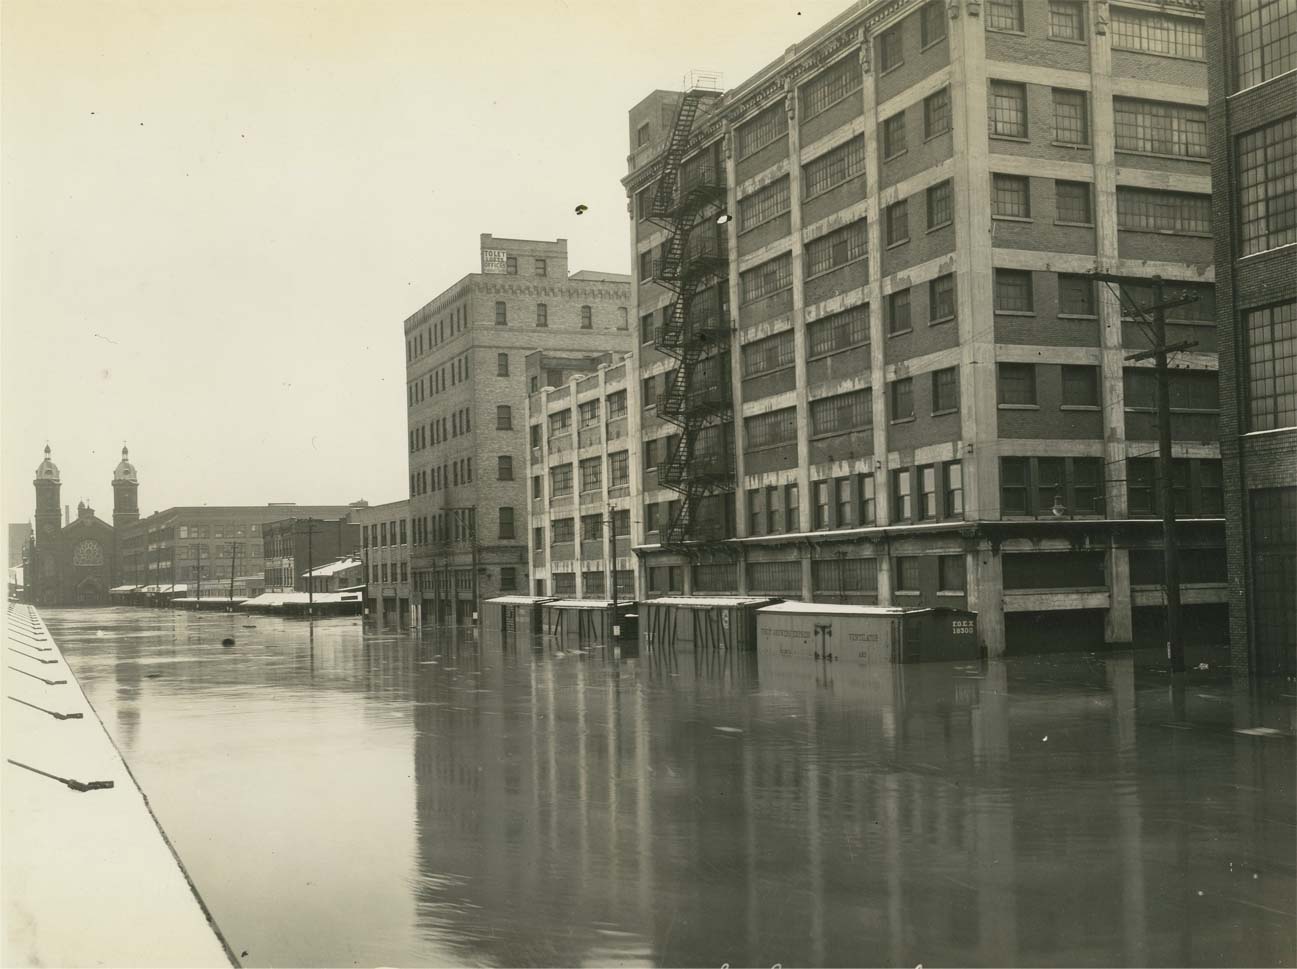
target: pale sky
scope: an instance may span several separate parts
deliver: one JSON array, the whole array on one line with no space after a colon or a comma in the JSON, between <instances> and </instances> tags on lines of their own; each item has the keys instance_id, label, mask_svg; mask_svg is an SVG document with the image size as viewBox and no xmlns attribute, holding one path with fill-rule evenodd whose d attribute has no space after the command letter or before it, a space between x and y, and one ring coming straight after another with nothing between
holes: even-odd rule
<instances>
[{"instance_id":1,"label":"pale sky","mask_svg":"<svg viewBox=\"0 0 1297 969\"><path fill-rule=\"evenodd\" d=\"M29 520L34 502L31 480L47 440L61 471L63 504L87 498L104 520L111 519L111 474L124 441L139 471L144 514L176 504L392 501L406 493L403 319L477 265L478 234L569 240L570 268L631 271L625 193L626 111L654 88L677 88L690 69L719 70L733 87L848 6L844 0L532 0L526 3L239 0L5 0L0 7L0 334L4 521Z\"/></svg>"}]
</instances>

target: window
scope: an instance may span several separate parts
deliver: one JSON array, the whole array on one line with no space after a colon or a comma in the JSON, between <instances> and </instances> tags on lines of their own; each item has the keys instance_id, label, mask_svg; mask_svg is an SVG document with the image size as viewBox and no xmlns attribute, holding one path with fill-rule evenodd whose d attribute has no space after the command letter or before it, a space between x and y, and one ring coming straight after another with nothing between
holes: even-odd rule
<instances>
[{"instance_id":1,"label":"window","mask_svg":"<svg viewBox=\"0 0 1297 969\"><path fill-rule=\"evenodd\" d=\"M811 401L810 406L811 432L813 436L844 433L853 430L872 427L872 406L871 391L867 388Z\"/></svg>"},{"instance_id":2,"label":"window","mask_svg":"<svg viewBox=\"0 0 1297 969\"><path fill-rule=\"evenodd\" d=\"M869 343L869 304L861 304L835 314L812 321L807 326L808 356L815 357Z\"/></svg>"},{"instance_id":3,"label":"window","mask_svg":"<svg viewBox=\"0 0 1297 969\"><path fill-rule=\"evenodd\" d=\"M1003 515L1016 516L1028 515L1028 506L1029 466L1027 458L1006 458L1000 459L1001 501L1001 511Z\"/></svg>"},{"instance_id":4,"label":"window","mask_svg":"<svg viewBox=\"0 0 1297 969\"><path fill-rule=\"evenodd\" d=\"M827 595L844 596L848 594L876 594L878 590L877 575L877 560L873 558L836 558L812 561L812 583L818 598Z\"/></svg>"},{"instance_id":5,"label":"window","mask_svg":"<svg viewBox=\"0 0 1297 969\"><path fill-rule=\"evenodd\" d=\"M509 359L507 353L497 353L497 376L505 377L509 376Z\"/></svg>"},{"instance_id":6,"label":"window","mask_svg":"<svg viewBox=\"0 0 1297 969\"><path fill-rule=\"evenodd\" d=\"M790 182L788 177L784 177L739 200L739 231L743 232L762 224L788 211L790 207Z\"/></svg>"},{"instance_id":7,"label":"window","mask_svg":"<svg viewBox=\"0 0 1297 969\"><path fill-rule=\"evenodd\" d=\"M1260 669L1276 673L1282 672L1286 663L1289 677L1292 670L1292 657L1297 645L1292 591L1297 574L1297 488L1289 486L1250 490L1248 496L1251 513L1250 559L1253 579L1249 592L1255 642L1271 644L1267 650L1259 651Z\"/></svg>"},{"instance_id":8,"label":"window","mask_svg":"<svg viewBox=\"0 0 1297 969\"><path fill-rule=\"evenodd\" d=\"M904 63L903 44L903 23L899 23L881 34L879 38L879 65L881 73L885 73L899 66Z\"/></svg>"},{"instance_id":9,"label":"window","mask_svg":"<svg viewBox=\"0 0 1297 969\"><path fill-rule=\"evenodd\" d=\"M1070 406L1098 407L1100 403L1099 396L1099 369L1093 366L1063 365L1061 369L1062 373L1062 405Z\"/></svg>"},{"instance_id":10,"label":"window","mask_svg":"<svg viewBox=\"0 0 1297 969\"><path fill-rule=\"evenodd\" d=\"M890 294L886 298L888 329L889 335L895 335L910 331L911 327L910 302L910 289L906 288Z\"/></svg>"},{"instance_id":11,"label":"window","mask_svg":"<svg viewBox=\"0 0 1297 969\"><path fill-rule=\"evenodd\" d=\"M574 520L571 517L553 520L551 527L551 548L558 545L569 544L575 541L575 527Z\"/></svg>"},{"instance_id":12,"label":"window","mask_svg":"<svg viewBox=\"0 0 1297 969\"><path fill-rule=\"evenodd\" d=\"M895 381L890 385L891 405L891 418L892 422L914 418L912 387L912 378L903 378Z\"/></svg>"},{"instance_id":13,"label":"window","mask_svg":"<svg viewBox=\"0 0 1297 969\"><path fill-rule=\"evenodd\" d=\"M748 535L757 535L761 533L761 526L762 516L759 504L760 500L760 489L748 489L746 493L747 509L749 517Z\"/></svg>"},{"instance_id":14,"label":"window","mask_svg":"<svg viewBox=\"0 0 1297 969\"><path fill-rule=\"evenodd\" d=\"M502 301L495 301L495 325L502 326L507 325L507 312L506 303Z\"/></svg>"},{"instance_id":15,"label":"window","mask_svg":"<svg viewBox=\"0 0 1297 969\"><path fill-rule=\"evenodd\" d=\"M1112 44L1114 48L1200 60L1205 59L1204 24L1202 20L1167 15L1114 6L1112 10Z\"/></svg>"},{"instance_id":16,"label":"window","mask_svg":"<svg viewBox=\"0 0 1297 969\"><path fill-rule=\"evenodd\" d=\"M531 499L539 499L543 498L543 484L541 475L536 475L531 477Z\"/></svg>"},{"instance_id":17,"label":"window","mask_svg":"<svg viewBox=\"0 0 1297 969\"><path fill-rule=\"evenodd\" d=\"M1084 5L1080 0L1050 0L1049 11L1049 36L1054 39L1077 41L1085 42L1085 28Z\"/></svg>"},{"instance_id":18,"label":"window","mask_svg":"<svg viewBox=\"0 0 1297 969\"><path fill-rule=\"evenodd\" d=\"M849 478L838 478L834 484L835 508L835 524L840 528L848 527L851 523L852 500L851 495L851 483Z\"/></svg>"},{"instance_id":19,"label":"window","mask_svg":"<svg viewBox=\"0 0 1297 969\"><path fill-rule=\"evenodd\" d=\"M653 263L653 249L648 249L639 253L639 281L643 283L654 278Z\"/></svg>"},{"instance_id":20,"label":"window","mask_svg":"<svg viewBox=\"0 0 1297 969\"><path fill-rule=\"evenodd\" d=\"M1219 392L1217 371L1173 371L1170 375L1169 397L1172 411L1219 412Z\"/></svg>"},{"instance_id":21,"label":"window","mask_svg":"<svg viewBox=\"0 0 1297 969\"><path fill-rule=\"evenodd\" d=\"M962 462L957 460L944 463L943 468L944 489L943 504L943 518L963 518Z\"/></svg>"},{"instance_id":22,"label":"window","mask_svg":"<svg viewBox=\"0 0 1297 969\"><path fill-rule=\"evenodd\" d=\"M924 102L925 138L930 138L949 131L951 127L951 108L949 87L942 89L927 97Z\"/></svg>"},{"instance_id":23,"label":"window","mask_svg":"<svg viewBox=\"0 0 1297 969\"><path fill-rule=\"evenodd\" d=\"M1118 229L1166 233L1209 235L1211 230L1210 196L1178 193L1122 186L1117 187Z\"/></svg>"},{"instance_id":24,"label":"window","mask_svg":"<svg viewBox=\"0 0 1297 969\"><path fill-rule=\"evenodd\" d=\"M936 229L953 222L952 183L949 179L928 188L926 193L927 203L927 226L929 231Z\"/></svg>"},{"instance_id":25,"label":"window","mask_svg":"<svg viewBox=\"0 0 1297 969\"><path fill-rule=\"evenodd\" d=\"M517 571L516 567L502 566L500 570L500 591L516 591L518 587L517 582Z\"/></svg>"},{"instance_id":26,"label":"window","mask_svg":"<svg viewBox=\"0 0 1297 969\"><path fill-rule=\"evenodd\" d=\"M642 147L648 144L650 140L650 124L646 122L638 126L637 130L636 141L637 147Z\"/></svg>"},{"instance_id":27,"label":"window","mask_svg":"<svg viewBox=\"0 0 1297 969\"><path fill-rule=\"evenodd\" d=\"M906 142L905 115L903 111L890 117L883 122L883 150L885 159L890 159L905 151L907 147Z\"/></svg>"},{"instance_id":28,"label":"window","mask_svg":"<svg viewBox=\"0 0 1297 969\"><path fill-rule=\"evenodd\" d=\"M1056 217L1058 222L1088 225L1092 224L1090 201L1090 186L1088 182L1055 181Z\"/></svg>"},{"instance_id":29,"label":"window","mask_svg":"<svg viewBox=\"0 0 1297 969\"><path fill-rule=\"evenodd\" d=\"M751 120L741 125L736 132L737 158L741 160L786 135L788 118L782 99Z\"/></svg>"},{"instance_id":30,"label":"window","mask_svg":"<svg viewBox=\"0 0 1297 969\"><path fill-rule=\"evenodd\" d=\"M937 323L947 321L954 318L956 314L955 277L953 273L948 273L937 277L929 282L929 323Z\"/></svg>"},{"instance_id":31,"label":"window","mask_svg":"<svg viewBox=\"0 0 1297 969\"><path fill-rule=\"evenodd\" d=\"M951 592L962 593L966 591L965 563L964 555L959 554L952 555L942 555L938 557L938 590L942 592Z\"/></svg>"},{"instance_id":32,"label":"window","mask_svg":"<svg viewBox=\"0 0 1297 969\"><path fill-rule=\"evenodd\" d=\"M1028 177L994 173L992 177L992 216L999 217L1030 219L1030 182Z\"/></svg>"},{"instance_id":33,"label":"window","mask_svg":"<svg viewBox=\"0 0 1297 969\"><path fill-rule=\"evenodd\" d=\"M747 417L744 422L747 446L750 450L774 446L796 440L797 421L795 408L787 408L763 414Z\"/></svg>"},{"instance_id":34,"label":"window","mask_svg":"<svg viewBox=\"0 0 1297 969\"><path fill-rule=\"evenodd\" d=\"M628 318L628 308L624 306L622 307L618 307L619 315L617 329L621 331L625 331L629 329Z\"/></svg>"},{"instance_id":35,"label":"window","mask_svg":"<svg viewBox=\"0 0 1297 969\"><path fill-rule=\"evenodd\" d=\"M782 519L781 508L778 498L778 488L774 486L767 486L765 491L766 529L766 534L776 534L782 531Z\"/></svg>"},{"instance_id":36,"label":"window","mask_svg":"<svg viewBox=\"0 0 1297 969\"><path fill-rule=\"evenodd\" d=\"M1239 242L1242 256L1297 242L1297 116L1291 116L1241 135L1238 139L1238 206Z\"/></svg>"},{"instance_id":37,"label":"window","mask_svg":"<svg viewBox=\"0 0 1297 969\"><path fill-rule=\"evenodd\" d=\"M990 81L989 134L994 137L1027 138L1027 106L1025 85L1002 81Z\"/></svg>"},{"instance_id":38,"label":"window","mask_svg":"<svg viewBox=\"0 0 1297 969\"><path fill-rule=\"evenodd\" d=\"M571 411L565 407L563 410L557 411L548 415L548 436L552 439L569 431L571 426Z\"/></svg>"},{"instance_id":39,"label":"window","mask_svg":"<svg viewBox=\"0 0 1297 969\"><path fill-rule=\"evenodd\" d=\"M860 88L862 81L861 65L858 57L849 55L822 71L801 88L801 120L806 120L818 114Z\"/></svg>"},{"instance_id":40,"label":"window","mask_svg":"<svg viewBox=\"0 0 1297 969\"><path fill-rule=\"evenodd\" d=\"M908 200L902 200L888 206L885 214L886 228L886 245L893 246L909 241Z\"/></svg>"},{"instance_id":41,"label":"window","mask_svg":"<svg viewBox=\"0 0 1297 969\"><path fill-rule=\"evenodd\" d=\"M892 471L892 522L902 522L911 521L913 517L911 473L911 469L900 469Z\"/></svg>"},{"instance_id":42,"label":"window","mask_svg":"<svg viewBox=\"0 0 1297 969\"><path fill-rule=\"evenodd\" d=\"M654 318L652 313L641 315L640 322L640 340L641 344L648 344L654 342L654 329L653 322Z\"/></svg>"},{"instance_id":43,"label":"window","mask_svg":"<svg viewBox=\"0 0 1297 969\"><path fill-rule=\"evenodd\" d=\"M745 377L752 377L793 366L795 359L794 331L789 330L742 346L743 373Z\"/></svg>"},{"instance_id":44,"label":"window","mask_svg":"<svg viewBox=\"0 0 1297 969\"><path fill-rule=\"evenodd\" d=\"M1069 145L1086 146L1090 144L1087 97L1086 92L1057 89L1053 89L1054 127L1054 141Z\"/></svg>"},{"instance_id":45,"label":"window","mask_svg":"<svg viewBox=\"0 0 1297 969\"><path fill-rule=\"evenodd\" d=\"M918 516L920 520L930 520L937 518L936 468L932 465L926 465L917 469L920 488L918 508Z\"/></svg>"},{"instance_id":46,"label":"window","mask_svg":"<svg viewBox=\"0 0 1297 969\"><path fill-rule=\"evenodd\" d=\"M986 28L990 30L1015 32L1024 33L1023 4L1021 0L988 0L986 12Z\"/></svg>"},{"instance_id":47,"label":"window","mask_svg":"<svg viewBox=\"0 0 1297 969\"><path fill-rule=\"evenodd\" d=\"M547 304L539 302L536 306L536 327L543 328L548 326L548 321Z\"/></svg>"},{"instance_id":48,"label":"window","mask_svg":"<svg viewBox=\"0 0 1297 969\"><path fill-rule=\"evenodd\" d=\"M597 398L579 404L578 409L579 427L586 428L598 423L600 415L599 410L601 401Z\"/></svg>"},{"instance_id":49,"label":"window","mask_svg":"<svg viewBox=\"0 0 1297 969\"><path fill-rule=\"evenodd\" d=\"M994 269L995 307L996 312L1021 313L1030 313L1034 311L1034 299L1031 270L998 269Z\"/></svg>"},{"instance_id":50,"label":"window","mask_svg":"<svg viewBox=\"0 0 1297 969\"><path fill-rule=\"evenodd\" d=\"M859 508L858 524L862 526L871 526L876 524L876 503L875 480L873 474L857 474L857 484Z\"/></svg>"},{"instance_id":51,"label":"window","mask_svg":"<svg viewBox=\"0 0 1297 969\"><path fill-rule=\"evenodd\" d=\"M511 507L499 507L498 512L498 538L510 540L514 539L514 509Z\"/></svg>"},{"instance_id":52,"label":"window","mask_svg":"<svg viewBox=\"0 0 1297 969\"><path fill-rule=\"evenodd\" d=\"M547 261L543 258L534 258L533 275L537 277L545 277L547 274Z\"/></svg>"},{"instance_id":53,"label":"window","mask_svg":"<svg viewBox=\"0 0 1297 969\"><path fill-rule=\"evenodd\" d=\"M580 460L580 470L581 492L600 491L603 487L602 474L602 460L598 457Z\"/></svg>"},{"instance_id":54,"label":"window","mask_svg":"<svg viewBox=\"0 0 1297 969\"><path fill-rule=\"evenodd\" d=\"M792 281L791 253L786 253L741 274L741 298L743 303L750 303L791 287Z\"/></svg>"},{"instance_id":55,"label":"window","mask_svg":"<svg viewBox=\"0 0 1297 969\"><path fill-rule=\"evenodd\" d=\"M614 452L608 456L609 474L609 487L625 486L629 480L628 451Z\"/></svg>"},{"instance_id":56,"label":"window","mask_svg":"<svg viewBox=\"0 0 1297 969\"><path fill-rule=\"evenodd\" d=\"M1260 431L1297 426L1297 302L1289 302L1246 312L1244 316L1248 358L1247 381L1248 409L1248 431Z\"/></svg>"},{"instance_id":57,"label":"window","mask_svg":"<svg viewBox=\"0 0 1297 969\"><path fill-rule=\"evenodd\" d=\"M584 304L581 308L581 319L580 328L588 330L593 328L592 315L592 307Z\"/></svg>"},{"instance_id":58,"label":"window","mask_svg":"<svg viewBox=\"0 0 1297 969\"><path fill-rule=\"evenodd\" d=\"M932 372L932 413L935 415L958 410L959 406L958 375L957 368L951 367Z\"/></svg>"},{"instance_id":59,"label":"window","mask_svg":"<svg viewBox=\"0 0 1297 969\"><path fill-rule=\"evenodd\" d=\"M1113 99L1116 150L1124 151L1206 159L1208 155L1207 144L1207 112L1205 108L1160 102L1118 97Z\"/></svg>"},{"instance_id":60,"label":"window","mask_svg":"<svg viewBox=\"0 0 1297 969\"><path fill-rule=\"evenodd\" d=\"M863 136L857 136L803 165L804 200L816 196L864 172L864 145Z\"/></svg>"},{"instance_id":61,"label":"window","mask_svg":"<svg viewBox=\"0 0 1297 969\"><path fill-rule=\"evenodd\" d=\"M1233 5L1233 36L1236 73L1236 90L1242 90L1297 68L1297 8L1288 0L1237 0Z\"/></svg>"},{"instance_id":62,"label":"window","mask_svg":"<svg viewBox=\"0 0 1297 969\"><path fill-rule=\"evenodd\" d=\"M625 390L613 392L607 396L607 419L610 421L623 416L627 413L627 394Z\"/></svg>"},{"instance_id":63,"label":"window","mask_svg":"<svg viewBox=\"0 0 1297 969\"><path fill-rule=\"evenodd\" d=\"M512 430L512 420L511 407L508 405L497 405L497 430Z\"/></svg>"},{"instance_id":64,"label":"window","mask_svg":"<svg viewBox=\"0 0 1297 969\"><path fill-rule=\"evenodd\" d=\"M867 253L866 221L862 219L826 234L808 243L805 250L806 267L805 274L807 278L837 269L848 263L865 257Z\"/></svg>"},{"instance_id":65,"label":"window","mask_svg":"<svg viewBox=\"0 0 1297 969\"><path fill-rule=\"evenodd\" d=\"M1132 515L1152 515L1157 513L1159 504L1156 498L1157 487L1156 461L1152 459L1143 458L1139 459L1128 459L1126 463L1128 512Z\"/></svg>"},{"instance_id":66,"label":"window","mask_svg":"<svg viewBox=\"0 0 1297 969\"><path fill-rule=\"evenodd\" d=\"M830 522L829 481L817 481L812 483L814 505L813 510L813 529L818 530L829 527Z\"/></svg>"},{"instance_id":67,"label":"window","mask_svg":"<svg viewBox=\"0 0 1297 969\"><path fill-rule=\"evenodd\" d=\"M1156 373L1150 368L1138 368L1128 367L1123 371L1124 395L1124 407L1129 410L1155 410L1157 405Z\"/></svg>"},{"instance_id":68,"label":"window","mask_svg":"<svg viewBox=\"0 0 1297 969\"><path fill-rule=\"evenodd\" d=\"M509 275L517 275L518 271L518 267L517 258L513 256L507 256L506 261L506 273Z\"/></svg>"},{"instance_id":69,"label":"window","mask_svg":"<svg viewBox=\"0 0 1297 969\"><path fill-rule=\"evenodd\" d=\"M920 9L921 44L922 48L926 48L947 36L947 26L946 22L947 14L944 3L938 2L928 2Z\"/></svg>"},{"instance_id":70,"label":"window","mask_svg":"<svg viewBox=\"0 0 1297 969\"><path fill-rule=\"evenodd\" d=\"M1058 310L1061 315L1076 316L1096 316L1095 293L1094 281L1084 276L1063 274L1058 274Z\"/></svg>"},{"instance_id":71,"label":"window","mask_svg":"<svg viewBox=\"0 0 1297 969\"><path fill-rule=\"evenodd\" d=\"M646 471L656 468L658 460L658 443L656 439L645 440L643 446L643 465Z\"/></svg>"},{"instance_id":72,"label":"window","mask_svg":"<svg viewBox=\"0 0 1297 969\"><path fill-rule=\"evenodd\" d=\"M569 463L551 468L549 472L550 480L550 497L563 497L571 494L573 485L573 466Z\"/></svg>"},{"instance_id":73,"label":"window","mask_svg":"<svg viewBox=\"0 0 1297 969\"><path fill-rule=\"evenodd\" d=\"M1001 363L998 366L998 400L999 404L1018 405L1036 405L1036 393L1035 366L1031 364Z\"/></svg>"},{"instance_id":74,"label":"window","mask_svg":"<svg viewBox=\"0 0 1297 969\"><path fill-rule=\"evenodd\" d=\"M658 377L654 376L644 377L642 383L642 402L645 409L656 406L657 398L657 393Z\"/></svg>"}]
</instances>

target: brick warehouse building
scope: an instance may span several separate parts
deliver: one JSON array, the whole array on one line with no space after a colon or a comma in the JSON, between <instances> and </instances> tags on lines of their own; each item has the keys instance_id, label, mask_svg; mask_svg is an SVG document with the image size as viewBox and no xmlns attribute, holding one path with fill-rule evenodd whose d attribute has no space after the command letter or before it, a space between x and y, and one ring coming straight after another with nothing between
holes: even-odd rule
<instances>
[{"instance_id":1,"label":"brick warehouse building","mask_svg":"<svg viewBox=\"0 0 1297 969\"><path fill-rule=\"evenodd\" d=\"M1231 0L1207 5L1207 36L1210 70L1210 138L1212 146L1221 381L1221 445L1224 462L1230 601L1230 634L1235 669L1293 676L1297 671L1297 5L1263 0Z\"/></svg>"},{"instance_id":2,"label":"brick warehouse building","mask_svg":"<svg viewBox=\"0 0 1297 969\"><path fill-rule=\"evenodd\" d=\"M880 1L857 4L732 91L655 92L631 110L629 167L643 445L643 512L632 524L649 596L682 586L686 592L746 592L863 603L966 606L979 612L979 633L989 651L1159 639L1163 603L1152 369L1124 358L1150 345L1137 318L1151 291L1102 289L1083 275L1095 268L1165 281L1202 299L1169 312L1168 339L1198 342L1173 360L1173 436L1188 629L1208 639L1224 640L1221 499L1203 17L1198 3Z\"/></svg>"},{"instance_id":3,"label":"brick warehouse building","mask_svg":"<svg viewBox=\"0 0 1297 969\"><path fill-rule=\"evenodd\" d=\"M470 621L480 599L528 588L526 531L528 502L525 357L537 349L560 356L629 350L633 339L629 328L630 277L586 270L569 274L566 240L535 241L481 236L482 272L467 275L404 321L406 349L412 590L416 624Z\"/></svg>"}]
</instances>

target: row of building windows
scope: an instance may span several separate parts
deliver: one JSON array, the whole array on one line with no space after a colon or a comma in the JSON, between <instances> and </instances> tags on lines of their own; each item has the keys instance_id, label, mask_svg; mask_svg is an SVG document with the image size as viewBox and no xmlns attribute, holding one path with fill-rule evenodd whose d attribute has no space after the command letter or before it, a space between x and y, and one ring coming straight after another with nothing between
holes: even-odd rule
<instances>
[{"instance_id":1,"label":"row of building windows","mask_svg":"<svg viewBox=\"0 0 1297 969\"><path fill-rule=\"evenodd\" d=\"M569 497L573 493L574 477L573 464L569 462L549 468L549 498ZM580 460L577 464L580 477L580 491L585 492L602 490L603 484L603 465L606 459L599 457ZM607 455L608 487L618 487L629 483L629 465L628 452L623 450ZM537 499L544 497L541 492L542 478L538 475L532 477L532 498ZM646 455L650 454L648 449L656 441L649 441L645 443Z\"/></svg>"},{"instance_id":2,"label":"row of building windows","mask_svg":"<svg viewBox=\"0 0 1297 969\"><path fill-rule=\"evenodd\" d=\"M412 473L410 477L410 495L415 496L438 492L448 488L473 483L473 458L464 457Z\"/></svg>"},{"instance_id":3,"label":"row of building windows","mask_svg":"<svg viewBox=\"0 0 1297 969\"><path fill-rule=\"evenodd\" d=\"M465 306L451 308L449 316L430 324L407 339L407 361L411 361L433 349L446 339L467 327L467 310Z\"/></svg>"},{"instance_id":4,"label":"row of building windows","mask_svg":"<svg viewBox=\"0 0 1297 969\"><path fill-rule=\"evenodd\" d=\"M407 520L402 519L389 522L384 522L362 525L362 546L366 548L402 545L407 544Z\"/></svg>"},{"instance_id":5,"label":"row of building windows","mask_svg":"<svg viewBox=\"0 0 1297 969\"><path fill-rule=\"evenodd\" d=\"M398 567L398 563L391 563L390 568L388 563L371 563L369 568L370 582L374 583L399 582L403 583L408 582L408 562L400 562Z\"/></svg>"},{"instance_id":6,"label":"row of building windows","mask_svg":"<svg viewBox=\"0 0 1297 969\"><path fill-rule=\"evenodd\" d=\"M951 224L953 220L953 189L951 180L945 180L927 188L924 193L926 208L926 229L930 232ZM902 199L888 206L884 215L884 233L885 245L890 248L904 244L910 240L909 199Z\"/></svg>"},{"instance_id":7,"label":"row of building windows","mask_svg":"<svg viewBox=\"0 0 1297 969\"><path fill-rule=\"evenodd\" d=\"M449 418L443 417L435 418L427 424L421 424L408 432L408 445L411 453L441 444L470 432L472 428L471 409L466 407L453 411Z\"/></svg>"}]
</instances>

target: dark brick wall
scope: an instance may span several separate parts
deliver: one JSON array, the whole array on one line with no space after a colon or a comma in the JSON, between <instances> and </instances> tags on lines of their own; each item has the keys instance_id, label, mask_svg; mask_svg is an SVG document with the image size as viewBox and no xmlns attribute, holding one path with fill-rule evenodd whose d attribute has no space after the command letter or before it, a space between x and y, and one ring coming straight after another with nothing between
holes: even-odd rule
<instances>
[{"instance_id":1,"label":"dark brick wall","mask_svg":"<svg viewBox=\"0 0 1297 969\"><path fill-rule=\"evenodd\" d=\"M791 230L791 215L786 213L741 233L737 240L737 251L740 256L756 251L788 235Z\"/></svg>"},{"instance_id":2,"label":"dark brick wall","mask_svg":"<svg viewBox=\"0 0 1297 969\"><path fill-rule=\"evenodd\" d=\"M803 203L802 208L803 225L809 225L865 198L865 176L862 174L844 182L830 190L822 193ZM796 177L801 177L800 171Z\"/></svg>"},{"instance_id":3,"label":"dark brick wall","mask_svg":"<svg viewBox=\"0 0 1297 969\"><path fill-rule=\"evenodd\" d=\"M813 395L819 385L869 373L870 369L870 348L868 344L842 352L838 352L808 361L807 383Z\"/></svg>"},{"instance_id":4,"label":"dark brick wall","mask_svg":"<svg viewBox=\"0 0 1297 969\"><path fill-rule=\"evenodd\" d=\"M955 222L929 231L927 227L927 210L926 191L921 191L909 197L908 210L910 226L910 238L908 242L889 248L885 248L881 254L881 274L885 276L904 271L908 267L915 266L954 252L955 246ZM956 197L953 202L955 218L959 218L959 201ZM950 260L952 270L954 260Z\"/></svg>"},{"instance_id":5,"label":"dark brick wall","mask_svg":"<svg viewBox=\"0 0 1297 969\"><path fill-rule=\"evenodd\" d=\"M873 67L877 75L876 88L876 99L879 104L906 90L913 85L934 74L949 64L949 44L948 37L931 45L925 50L921 50L921 28L919 16L915 13L904 18L901 22L903 64L883 74L881 70L880 41L875 38L872 60Z\"/></svg>"},{"instance_id":6,"label":"dark brick wall","mask_svg":"<svg viewBox=\"0 0 1297 969\"><path fill-rule=\"evenodd\" d=\"M804 146L809 145L857 117L863 114L863 103L859 88L815 116L803 122L800 126L800 144ZM855 57L854 51L850 56Z\"/></svg>"},{"instance_id":7,"label":"dark brick wall","mask_svg":"<svg viewBox=\"0 0 1297 969\"><path fill-rule=\"evenodd\" d=\"M736 182L740 184L752 177L768 169L789 156L789 138L785 136L776 139L773 143L765 146L746 158L737 161L735 171Z\"/></svg>"},{"instance_id":8,"label":"dark brick wall","mask_svg":"<svg viewBox=\"0 0 1297 969\"><path fill-rule=\"evenodd\" d=\"M862 258L832 271L815 276L804 283L804 302L808 305L812 305L864 286L868 280L868 259Z\"/></svg>"}]
</instances>

